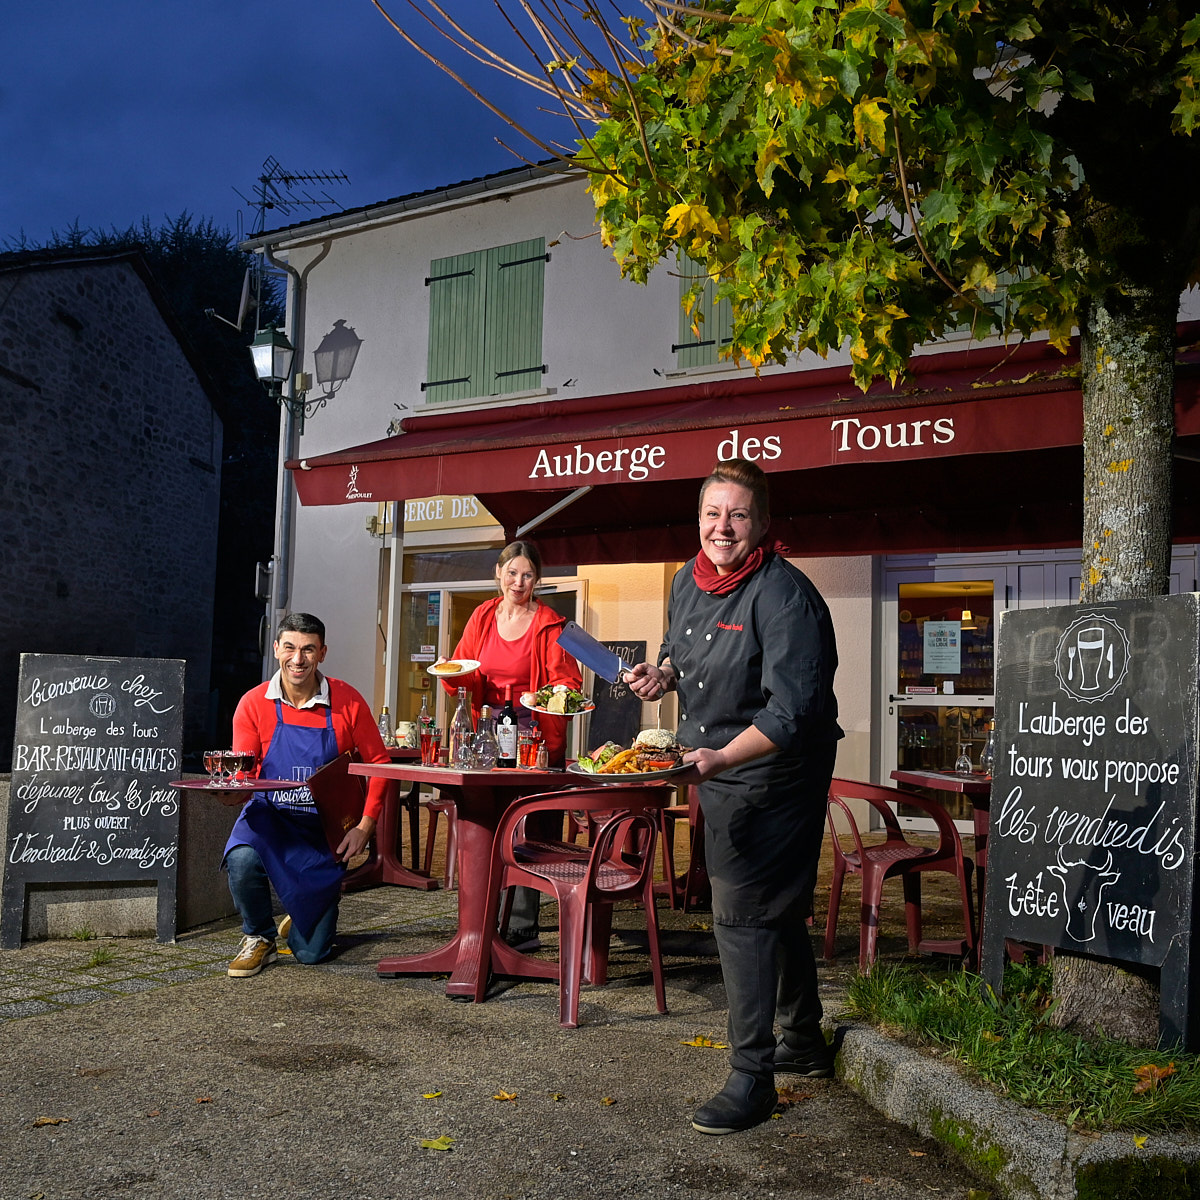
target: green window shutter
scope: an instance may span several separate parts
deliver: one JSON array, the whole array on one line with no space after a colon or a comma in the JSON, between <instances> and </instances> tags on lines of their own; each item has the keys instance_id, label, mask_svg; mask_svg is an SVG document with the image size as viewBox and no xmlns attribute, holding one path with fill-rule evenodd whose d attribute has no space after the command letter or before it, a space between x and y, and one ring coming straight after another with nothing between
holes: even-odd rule
<instances>
[{"instance_id":1,"label":"green window shutter","mask_svg":"<svg viewBox=\"0 0 1200 1200\"><path fill-rule=\"evenodd\" d=\"M489 393L484 378L483 352L486 287L486 264L484 251L435 259L431 264L427 285L429 289L429 338L426 382L421 386L429 402L443 402L470 398Z\"/></svg>"},{"instance_id":2,"label":"green window shutter","mask_svg":"<svg viewBox=\"0 0 1200 1200\"><path fill-rule=\"evenodd\" d=\"M705 274L704 265L688 256L681 255L679 261L680 285L680 308L678 342L672 347L677 355L677 367L684 368L714 364L718 361L718 349L731 341L731 306L728 300L716 300L716 286L711 279L706 280L702 294L690 314L682 307L683 298L695 278Z\"/></svg>"},{"instance_id":3,"label":"green window shutter","mask_svg":"<svg viewBox=\"0 0 1200 1200\"><path fill-rule=\"evenodd\" d=\"M499 395L541 387L544 368L542 357L544 282L546 255L544 238L539 238L492 249L487 252L486 283L486 315L483 358L485 378L479 395Z\"/></svg>"}]
</instances>

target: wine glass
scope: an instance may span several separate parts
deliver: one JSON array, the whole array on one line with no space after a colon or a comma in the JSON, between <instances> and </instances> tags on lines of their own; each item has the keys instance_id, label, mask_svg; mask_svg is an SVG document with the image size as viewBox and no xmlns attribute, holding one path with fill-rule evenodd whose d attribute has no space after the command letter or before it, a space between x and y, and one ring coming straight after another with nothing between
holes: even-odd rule
<instances>
[{"instance_id":1,"label":"wine glass","mask_svg":"<svg viewBox=\"0 0 1200 1200\"><path fill-rule=\"evenodd\" d=\"M252 777L256 765L257 757L256 752L243 750L233 752L233 756L236 760L237 776L242 781L246 781Z\"/></svg>"},{"instance_id":2,"label":"wine glass","mask_svg":"<svg viewBox=\"0 0 1200 1200\"><path fill-rule=\"evenodd\" d=\"M239 764L239 756L232 750L220 751L221 779L221 786L230 786L235 782Z\"/></svg>"},{"instance_id":3,"label":"wine glass","mask_svg":"<svg viewBox=\"0 0 1200 1200\"><path fill-rule=\"evenodd\" d=\"M218 786L221 767L221 750L205 750L203 757L204 765L209 774L210 786Z\"/></svg>"},{"instance_id":4,"label":"wine glass","mask_svg":"<svg viewBox=\"0 0 1200 1200\"><path fill-rule=\"evenodd\" d=\"M973 771L973 765L969 753L969 743L965 742L960 742L958 746L958 756L955 762L954 769L956 773L970 775Z\"/></svg>"}]
</instances>

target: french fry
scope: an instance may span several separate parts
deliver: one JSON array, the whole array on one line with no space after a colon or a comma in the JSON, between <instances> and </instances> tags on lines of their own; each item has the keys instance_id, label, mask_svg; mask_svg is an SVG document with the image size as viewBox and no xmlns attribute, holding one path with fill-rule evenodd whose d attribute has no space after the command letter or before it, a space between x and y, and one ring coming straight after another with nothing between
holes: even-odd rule
<instances>
[{"instance_id":1,"label":"french fry","mask_svg":"<svg viewBox=\"0 0 1200 1200\"><path fill-rule=\"evenodd\" d=\"M598 769L597 773L622 773L633 769L625 765L633 760L635 752L632 748L620 752Z\"/></svg>"}]
</instances>

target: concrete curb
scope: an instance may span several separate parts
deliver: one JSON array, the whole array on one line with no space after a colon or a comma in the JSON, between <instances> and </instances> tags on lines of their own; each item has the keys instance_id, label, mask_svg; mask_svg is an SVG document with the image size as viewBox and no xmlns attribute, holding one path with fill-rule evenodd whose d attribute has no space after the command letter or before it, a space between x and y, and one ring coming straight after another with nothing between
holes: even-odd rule
<instances>
[{"instance_id":1,"label":"concrete curb","mask_svg":"<svg viewBox=\"0 0 1200 1200\"><path fill-rule=\"evenodd\" d=\"M1036 1114L967 1080L954 1066L893 1041L868 1026L839 1024L838 1075L882 1114L946 1146L1010 1200L1132 1200L1136 1197L1152 1197L1156 1200L1190 1200L1200 1194L1200 1140L1150 1135L1139 1149L1130 1134L1087 1135L1076 1133L1049 1117Z\"/></svg>"}]
</instances>

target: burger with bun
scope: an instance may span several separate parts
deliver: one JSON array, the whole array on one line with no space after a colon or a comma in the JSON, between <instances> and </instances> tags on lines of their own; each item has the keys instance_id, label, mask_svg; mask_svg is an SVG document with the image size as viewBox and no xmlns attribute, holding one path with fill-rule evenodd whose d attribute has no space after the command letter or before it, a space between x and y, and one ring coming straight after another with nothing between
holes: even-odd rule
<instances>
[{"instance_id":1,"label":"burger with bun","mask_svg":"<svg viewBox=\"0 0 1200 1200\"><path fill-rule=\"evenodd\" d=\"M663 770L682 765L684 751L673 732L662 728L644 730L634 739L633 748L638 771L648 771Z\"/></svg>"}]
</instances>

